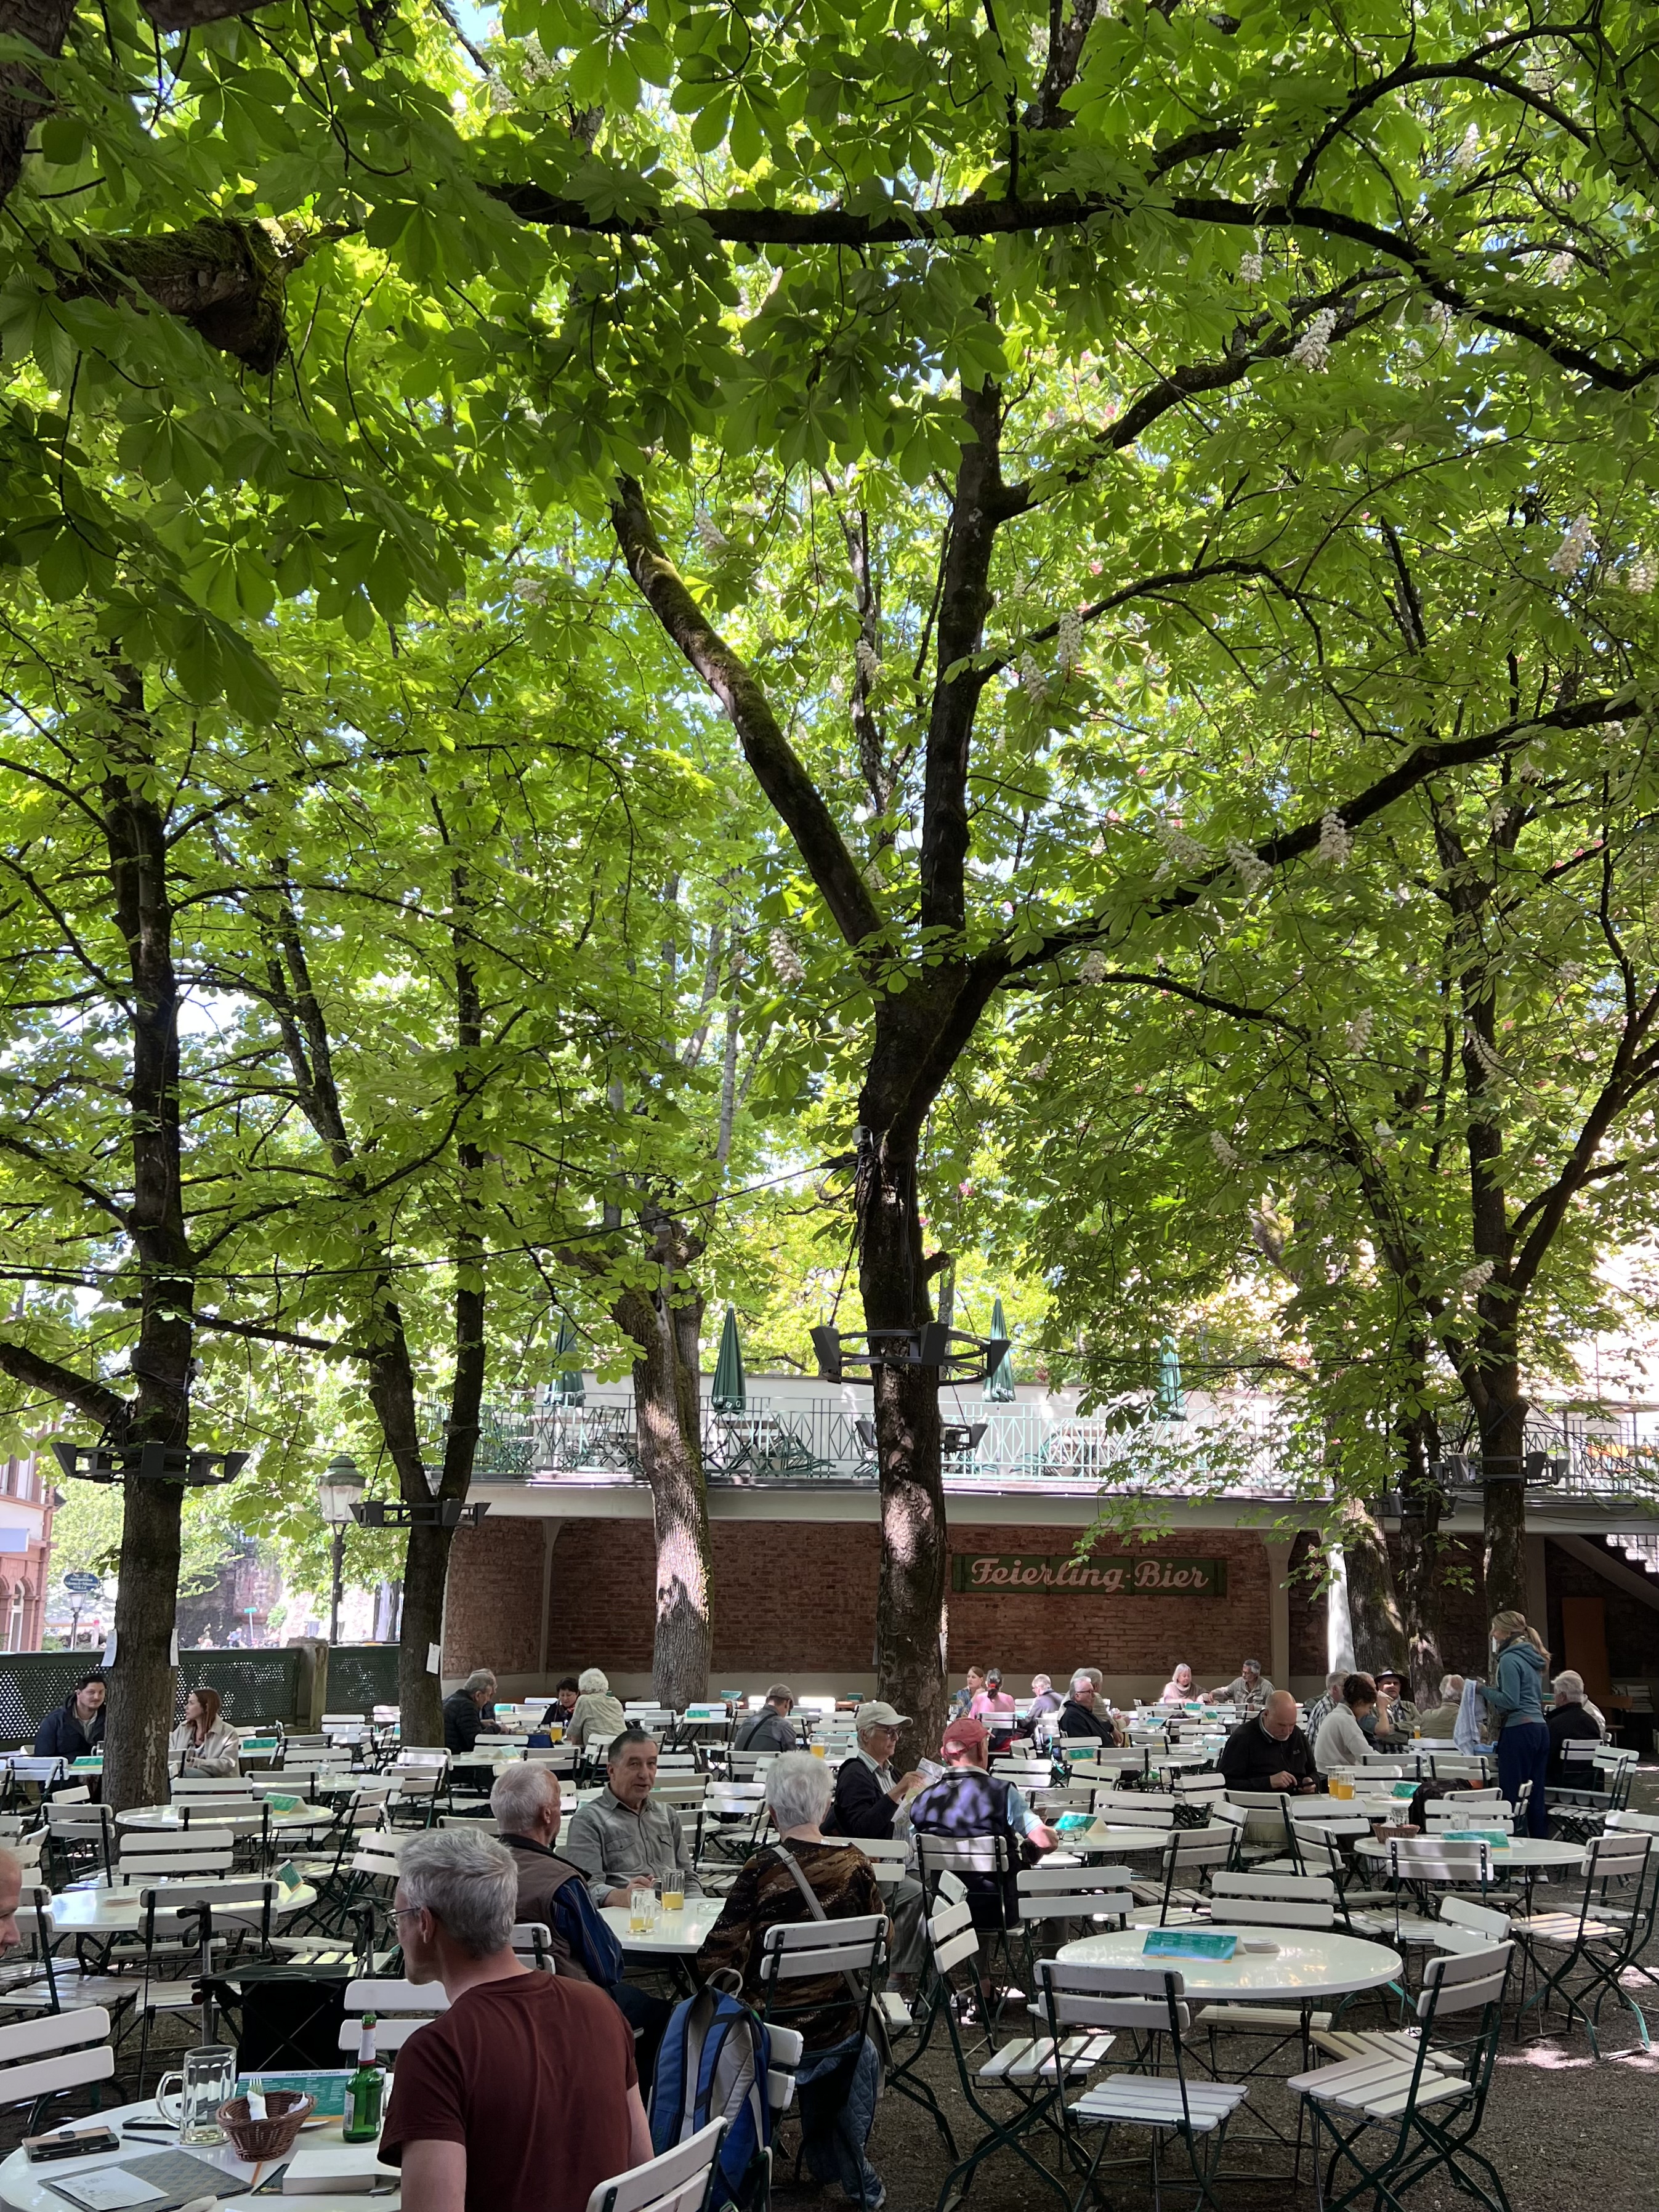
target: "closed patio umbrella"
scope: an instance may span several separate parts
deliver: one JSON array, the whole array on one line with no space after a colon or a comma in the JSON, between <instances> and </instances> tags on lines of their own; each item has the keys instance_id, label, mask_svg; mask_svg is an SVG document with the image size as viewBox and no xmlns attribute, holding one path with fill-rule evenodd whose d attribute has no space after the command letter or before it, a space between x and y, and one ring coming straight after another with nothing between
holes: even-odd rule
<instances>
[{"instance_id":1,"label":"closed patio umbrella","mask_svg":"<svg viewBox=\"0 0 1659 2212\"><path fill-rule=\"evenodd\" d=\"M1157 1412L1158 1419L1167 1420L1183 1420L1187 1418L1180 1356L1175 1339L1170 1336L1162 1340L1159 1352Z\"/></svg>"},{"instance_id":2,"label":"closed patio umbrella","mask_svg":"<svg viewBox=\"0 0 1659 2212\"><path fill-rule=\"evenodd\" d=\"M581 1364L570 1366L563 1364L579 1349L579 1340L568 1316L562 1314L555 1350L556 1361L560 1363L552 1384L555 1401L562 1405L579 1407L585 1406L585 1380Z\"/></svg>"},{"instance_id":3,"label":"closed patio umbrella","mask_svg":"<svg viewBox=\"0 0 1659 2212\"><path fill-rule=\"evenodd\" d=\"M1006 1352L987 1380L982 1395L987 1401L997 1403L1012 1403L1017 1398L1011 1352ZM1009 1335L1001 1300L999 1296L994 1302L991 1334L994 1339L1006 1340Z\"/></svg>"},{"instance_id":4,"label":"closed patio umbrella","mask_svg":"<svg viewBox=\"0 0 1659 2212\"><path fill-rule=\"evenodd\" d=\"M726 1306L710 1401L714 1411L719 1413L741 1413L746 1410L746 1382L734 1307Z\"/></svg>"}]
</instances>

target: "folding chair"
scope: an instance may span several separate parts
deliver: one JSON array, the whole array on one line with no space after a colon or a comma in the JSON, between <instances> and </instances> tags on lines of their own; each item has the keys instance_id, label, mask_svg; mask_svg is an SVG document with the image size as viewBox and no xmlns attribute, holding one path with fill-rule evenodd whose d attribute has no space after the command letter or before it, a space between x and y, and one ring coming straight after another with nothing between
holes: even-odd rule
<instances>
[{"instance_id":1,"label":"folding chair","mask_svg":"<svg viewBox=\"0 0 1659 2212\"><path fill-rule=\"evenodd\" d=\"M1577 1911L1535 1913L1513 1918L1510 1925L1538 1981L1532 1996L1523 2001L1516 2023L1518 2039L1521 2019L1535 2005L1547 2011L1552 1996L1560 1996L1570 2024L1575 2018L1583 2024L1594 2054L1600 2057L1595 2026L1608 1995L1627 2006L1637 2021L1644 2051L1650 2046L1649 2031L1643 2010L1619 1980L1645 1933L1640 1920L1653 1838L1620 1829L1592 1838L1585 1849L1583 1891ZM1589 1977L1583 1994L1567 1988L1568 1977L1582 1967ZM1590 1986L1597 1990L1593 2014L1583 2003Z\"/></svg>"},{"instance_id":2,"label":"folding chair","mask_svg":"<svg viewBox=\"0 0 1659 2212\"><path fill-rule=\"evenodd\" d=\"M1019 2034L1000 2044L990 1999L980 1972L978 1937L966 1898L938 1909L927 1923L930 1964L939 1988L934 2015L946 2022L962 2097L984 2131L966 2156L957 2158L939 2191L939 2212L963 2197L980 2164L1001 2151L1010 2151L1066 2203L1067 2191L1054 2174L1036 2158L1024 2139L1037 2126L1061 2129L1066 2086L1087 2078L1111 2049L1110 2034ZM993 2094L1011 2096L1016 2110L1003 2117L985 2100ZM969 2039L965 2031L972 2021L982 2027L982 2036ZM947 1870L941 1875L940 1890L958 1879Z\"/></svg>"},{"instance_id":3,"label":"folding chair","mask_svg":"<svg viewBox=\"0 0 1659 2212\"><path fill-rule=\"evenodd\" d=\"M1050 1864L1018 1870L1016 1875L1019 1919L1024 1937L1028 1972L1034 1979L1041 1936L1065 1943L1075 1935L1097 1934L1105 1926L1126 1927L1134 1905L1128 1869L1087 1864Z\"/></svg>"},{"instance_id":4,"label":"folding chair","mask_svg":"<svg viewBox=\"0 0 1659 2212\"><path fill-rule=\"evenodd\" d=\"M0 2027L0 2106L27 2105L29 2111L20 2133L26 2136L40 2131L42 2112L52 2098L70 2089L112 2079L116 2072L109 2013L101 2008L88 2008Z\"/></svg>"},{"instance_id":5,"label":"folding chair","mask_svg":"<svg viewBox=\"0 0 1659 2212\"><path fill-rule=\"evenodd\" d=\"M699 1832L702 1856L696 1863L698 1872L730 1873L756 1851L770 1820L763 1783L733 1784L712 1780L702 1801Z\"/></svg>"},{"instance_id":6,"label":"folding chair","mask_svg":"<svg viewBox=\"0 0 1659 2212\"><path fill-rule=\"evenodd\" d=\"M1472 2147L1482 2120L1492 2078L1512 1947L1505 1945L1428 1960L1423 1990L1416 2000L1417 2033L1375 2038L1371 2049L1294 2078L1288 2086L1302 2098L1312 2120L1319 2205L1328 2212L1365 2199L1395 2208L1407 2191L1442 2169L1456 2186L1493 2212L1510 2212L1502 2182L1487 2160ZM1351 2168L1357 2179L1339 2191L1334 2187L1340 2167ZM1377 2145L1374 2163L1367 2158L1370 2143Z\"/></svg>"},{"instance_id":7,"label":"folding chair","mask_svg":"<svg viewBox=\"0 0 1659 2212\"><path fill-rule=\"evenodd\" d=\"M1218 1928L1278 1928L1329 1931L1334 1927L1340 1905L1334 1883L1323 1877L1265 1874L1251 1870L1216 1873L1211 1884L1210 1919ZM1207 2002L1193 2017L1193 2025L1209 2035L1210 2071L1217 2072L1216 2035L1220 2033L1271 2038L1270 2046L1247 2069L1247 2077L1268 2074L1270 2059L1292 2039L1298 2044L1304 2066L1310 2063L1312 2032L1330 2027L1332 2015L1309 2002L1286 2007L1245 2002Z\"/></svg>"},{"instance_id":8,"label":"folding chair","mask_svg":"<svg viewBox=\"0 0 1659 2212\"><path fill-rule=\"evenodd\" d=\"M228 1941L240 1949L252 1917L260 1950L268 1954L271 1911L281 1886L272 1880L245 1879L213 1881L181 1881L161 1888L149 1887L140 1892L143 1983L134 2007L142 2024L137 2085L142 2098L154 2022L161 2015L200 2011L204 2041L210 2041L214 2000L203 1984L216 1978L215 1947ZM182 1953L194 1952L193 1970L182 1978L166 1969ZM216 1934L216 1915L221 1929L234 1932Z\"/></svg>"},{"instance_id":9,"label":"folding chair","mask_svg":"<svg viewBox=\"0 0 1659 2212\"><path fill-rule=\"evenodd\" d=\"M722 2118L648 2161L593 2188L586 2212L710 2212L719 2177L719 2155L727 2124Z\"/></svg>"},{"instance_id":10,"label":"folding chair","mask_svg":"<svg viewBox=\"0 0 1659 2212\"><path fill-rule=\"evenodd\" d=\"M355 2059L361 2043L362 2015L368 2012L375 2014L375 2045L377 2059L392 2062L408 2039L430 2019L448 2008L448 1999L441 1983L416 1984L399 1978L363 1978L349 1983L344 1999L344 2015L338 2032L338 2049Z\"/></svg>"},{"instance_id":11,"label":"folding chair","mask_svg":"<svg viewBox=\"0 0 1659 2212\"><path fill-rule=\"evenodd\" d=\"M66 1802L62 1796L47 1802L43 1808L46 1845L52 1867L64 1885L79 1875L101 1873L106 1880L111 1877L117 1829L112 1808L88 1802ZM6 1848L16 1850L16 1844L9 1841Z\"/></svg>"},{"instance_id":12,"label":"folding chair","mask_svg":"<svg viewBox=\"0 0 1659 2212\"><path fill-rule=\"evenodd\" d=\"M119 1847L112 1881L118 1886L229 1875L234 1864L236 1838L230 1829L151 1830L129 1829L119 1831Z\"/></svg>"},{"instance_id":13,"label":"folding chair","mask_svg":"<svg viewBox=\"0 0 1659 2212\"><path fill-rule=\"evenodd\" d=\"M1174 1919L1190 1919L1206 1896L1206 1882L1218 1869L1234 1865L1237 1838L1232 1828L1223 1820L1206 1827L1174 1829L1164 1846L1159 1880L1153 1884L1135 1877L1130 1887L1139 1905L1154 1911L1157 1924L1165 1925Z\"/></svg>"},{"instance_id":14,"label":"folding chair","mask_svg":"<svg viewBox=\"0 0 1659 2212\"><path fill-rule=\"evenodd\" d=\"M1115 2069L1069 2107L1062 2095L1055 2102L1067 2162L1082 2163L1085 2133L1098 2129L1100 2142L1086 2163L1075 2207L1098 2195L1096 2184L1115 2128L1149 2130L1151 2140L1146 2157L1155 2207L1161 2203L1160 2155L1165 2137L1174 2136L1187 2150L1201 2203L1221 2212L1212 2185L1229 2122L1248 2093L1243 2085L1188 2080L1183 2038L1191 2022L1181 1974L1170 1971L1042 1960L1039 1966L1041 1998L1052 2038L1059 2039L1068 2031L1128 2030L1139 2069L1149 2064L1162 2039L1167 2039L1169 2074ZM1114 2167L1142 2162L1137 2160L1110 2161Z\"/></svg>"},{"instance_id":15,"label":"folding chair","mask_svg":"<svg viewBox=\"0 0 1659 2212\"><path fill-rule=\"evenodd\" d=\"M1582 1842L1603 1831L1609 1813L1616 1809L1613 1791L1601 1786L1603 1771L1596 1758L1602 1746L1594 1741L1570 1741L1562 1745L1564 1782L1547 1788L1552 1834L1565 1839Z\"/></svg>"}]
</instances>

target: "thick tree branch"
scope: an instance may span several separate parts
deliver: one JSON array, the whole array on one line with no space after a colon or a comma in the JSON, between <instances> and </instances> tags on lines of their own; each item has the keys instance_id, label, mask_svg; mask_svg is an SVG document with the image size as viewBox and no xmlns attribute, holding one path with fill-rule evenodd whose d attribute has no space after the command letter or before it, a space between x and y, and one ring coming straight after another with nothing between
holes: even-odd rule
<instances>
[{"instance_id":1,"label":"thick tree branch","mask_svg":"<svg viewBox=\"0 0 1659 2212\"><path fill-rule=\"evenodd\" d=\"M738 738L746 759L767 798L787 828L826 905L848 945L858 946L883 928L883 916L841 836L829 808L779 725L763 691L749 668L707 618L659 543L640 484L631 477L621 477L611 508L613 529L635 585L663 629L721 704Z\"/></svg>"},{"instance_id":2,"label":"thick tree branch","mask_svg":"<svg viewBox=\"0 0 1659 2212\"><path fill-rule=\"evenodd\" d=\"M0 1339L0 1371L93 1419L117 1443L123 1441L132 1407L119 1394L21 1345Z\"/></svg>"}]
</instances>

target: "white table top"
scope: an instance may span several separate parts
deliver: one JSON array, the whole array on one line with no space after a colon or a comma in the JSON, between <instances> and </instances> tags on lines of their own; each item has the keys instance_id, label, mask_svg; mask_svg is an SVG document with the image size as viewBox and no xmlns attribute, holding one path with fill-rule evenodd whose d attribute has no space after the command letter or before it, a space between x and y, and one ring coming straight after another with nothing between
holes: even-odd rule
<instances>
[{"instance_id":1,"label":"white table top","mask_svg":"<svg viewBox=\"0 0 1659 2212\"><path fill-rule=\"evenodd\" d=\"M117 1826L149 1830L176 1831L185 1828L184 1809L189 1806L191 1829L228 1827L240 1834L263 1828L266 1811L261 1801L222 1809L214 1805L200 1806L192 1800L172 1804L135 1807L116 1814ZM331 1826L335 1817L333 1808L313 1803L303 1803L289 1810L270 1809L270 1818L272 1827L307 1827Z\"/></svg>"},{"instance_id":2,"label":"white table top","mask_svg":"<svg viewBox=\"0 0 1659 2212\"><path fill-rule=\"evenodd\" d=\"M1057 1956L1064 1962L1171 1970L1182 1975L1188 1994L1264 2002L1296 2002L1319 1996L1344 1994L1379 1987L1396 1978L1402 1970L1399 1955L1388 1947L1341 1934L1252 1928L1246 1932L1250 1940L1271 1941L1279 1947L1274 1954L1237 1950L1230 1961L1145 1955L1146 1929L1137 1928L1079 1939L1061 1947Z\"/></svg>"},{"instance_id":3,"label":"white table top","mask_svg":"<svg viewBox=\"0 0 1659 2212\"><path fill-rule=\"evenodd\" d=\"M123 2137L122 2151L32 2166L20 2149L0 2162L0 2202L11 2212L66 2212L66 2202L48 2187L51 2181L87 2172L107 2172L124 2164L124 2159L182 2149L247 2181L250 2192L269 2179L273 2168L270 2163L256 2166L236 2159L228 2146L180 2145L173 2133L125 2134L124 2123L134 2119L154 2120L159 2116L153 2099L95 2113L68 2124L81 2126L96 2121L112 2125ZM366 2199L361 2195L319 2196L304 2199L306 2212L362 2212ZM305 2132L300 2140L307 2146L322 2143L338 2135L340 2123L337 2119ZM222 2212L246 2207L248 2212L262 2212L250 2194L220 2199ZM374 2200L380 2212L393 2212L398 2200L396 2194Z\"/></svg>"},{"instance_id":4,"label":"white table top","mask_svg":"<svg viewBox=\"0 0 1659 2212\"><path fill-rule=\"evenodd\" d=\"M1161 1853L1175 1832L1174 1826L1160 1827L1147 1826L1121 1826L1097 1821L1086 1830L1068 1832L1061 1837L1061 1848L1115 1855L1144 1852Z\"/></svg>"},{"instance_id":5,"label":"white table top","mask_svg":"<svg viewBox=\"0 0 1659 2212\"><path fill-rule=\"evenodd\" d=\"M1513 1836L1506 1847L1492 1847L1490 1862L1494 1875L1513 1868L1532 1870L1582 1865L1585 1856L1583 1844L1559 1839ZM1355 1855L1386 1863L1389 1853L1387 1843L1372 1838L1356 1841ZM1452 1850L1467 1854L1473 1846L1453 1841ZM1412 1841L1433 1842L1438 1838L1426 1835ZM1479 1829L1480 1823L1473 1818L1468 1824L1471 1830Z\"/></svg>"},{"instance_id":6,"label":"white table top","mask_svg":"<svg viewBox=\"0 0 1659 2212\"><path fill-rule=\"evenodd\" d=\"M690 1896L680 1913L666 1914L659 1912L654 1929L647 1933L630 1932L628 1911L626 1907L603 1907L602 1916L624 1952L641 1955L694 1957L721 1913L722 1899Z\"/></svg>"},{"instance_id":7,"label":"white table top","mask_svg":"<svg viewBox=\"0 0 1659 2212\"><path fill-rule=\"evenodd\" d=\"M137 1886L114 1890L103 1886L70 1888L53 1895L46 1913L55 1936L136 1934L140 1927L142 1887ZM304 1885L278 1894L272 1905L272 1918L278 1919L315 1903L316 1888ZM251 1924L261 1919L263 1908L255 1904L244 1906L215 1908L216 1923L245 1921ZM181 1881L178 1887L192 1891L206 1886ZM153 1887L164 1891L168 1885L158 1875Z\"/></svg>"}]
</instances>

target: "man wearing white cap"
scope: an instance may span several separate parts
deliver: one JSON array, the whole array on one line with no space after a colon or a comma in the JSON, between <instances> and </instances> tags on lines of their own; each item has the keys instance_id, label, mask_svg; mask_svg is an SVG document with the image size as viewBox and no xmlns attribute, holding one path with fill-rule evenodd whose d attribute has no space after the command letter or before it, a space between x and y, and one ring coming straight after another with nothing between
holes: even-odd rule
<instances>
[{"instance_id":1,"label":"man wearing white cap","mask_svg":"<svg viewBox=\"0 0 1659 2212\"><path fill-rule=\"evenodd\" d=\"M895 1777L891 1763L900 1730L909 1720L883 1700L866 1700L859 1705L855 1717L857 1750L839 1768L831 1807L822 1825L824 1834L883 1841L904 1833L908 1826L899 1812L902 1802L926 1779L918 1771ZM895 1927L891 1966L902 1981L921 1970L923 1893L921 1884L908 1875L894 1887L884 1891L884 1901Z\"/></svg>"}]
</instances>

